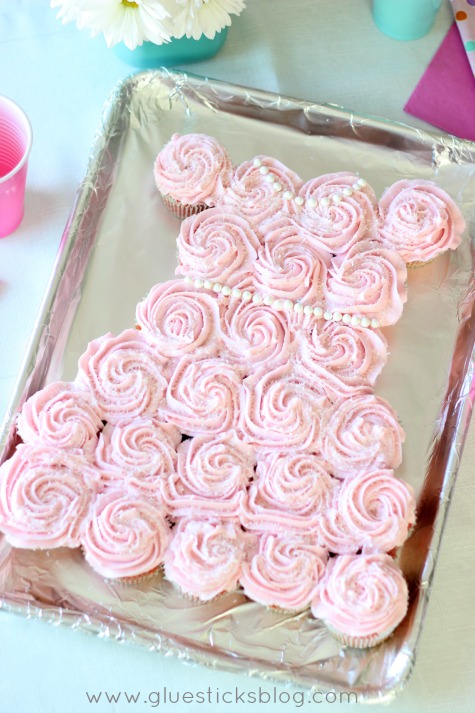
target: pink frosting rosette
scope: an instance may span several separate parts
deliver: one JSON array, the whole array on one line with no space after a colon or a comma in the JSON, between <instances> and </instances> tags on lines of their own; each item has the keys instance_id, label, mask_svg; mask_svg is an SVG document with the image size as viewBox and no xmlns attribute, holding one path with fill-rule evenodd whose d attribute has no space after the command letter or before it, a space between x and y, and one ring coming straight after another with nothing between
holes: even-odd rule
<instances>
[{"instance_id":1,"label":"pink frosting rosette","mask_svg":"<svg viewBox=\"0 0 475 713\"><path fill-rule=\"evenodd\" d=\"M43 445L18 445L14 455L0 467L0 529L4 532L9 543L15 547L35 549L47 549L61 547L76 547L79 543L79 530L94 496L99 487L100 473L85 456Z\"/></svg>"},{"instance_id":2,"label":"pink frosting rosette","mask_svg":"<svg viewBox=\"0 0 475 713\"><path fill-rule=\"evenodd\" d=\"M196 359L190 355L181 359L177 364L171 377L166 396L166 404L161 411L166 420L174 424L186 435L193 436L208 433L218 433L232 429L236 426L239 415L242 386L241 370L236 366L229 364L218 358Z\"/></svg>"},{"instance_id":3,"label":"pink frosting rosette","mask_svg":"<svg viewBox=\"0 0 475 713\"><path fill-rule=\"evenodd\" d=\"M320 582L315 599L312 603L312 612L316 618L321 618L333 634L343 642L351 646L363 648L373 646L388 636L402 620L406 614L408 602L408 591L406 582L398 566L391 557L385 554L370 554L368 555L345 555L337 556L329 560L324 578Z\"/></svg>"},{"instance_id":4,"label":"pink frosting rosette","mask_svg":"<svg viewBox=\"0 0 475 713\"><path fill-rule=\"evenodd\" d=\"M388 552L403 544L407 537L409 528L415 524L415 501L413 489L409 484L395 477L393 470L381 469L383 470L363 472L343 482L338 498L338 510L351 536L358 544L358 550L362 549L364 552L381 551Z\"/></svg>"},{"instance_id":5,"label":"pink frosting rosette","mask_svg":"<svg viewBox=\"0 0 475 713\"><path fill-rule=\"evenodd\" d=\"M356 175L344 172L323 175L310 180L301 187L298 197L303 202L300 206L292 201L293 214L298 223L313 236L317 246L329 254L344 254L359 241L372 234L376 223L376 197L372 188Z\"/></svg>"},{"instance_id":6,"label":"pink frosting rosette","mask_svg":"<svg viewBox=\"0 0 475 713\"><path fill-rule=\"evenodd\" d=\"M299 348L295 351L294 360L296 372L310 379L319 379L322 387L333 402L337 398L353 395L355 390L372 387L387 361L387 341L380 330L354 327L341 322L314 320L305 327L296 331Z\"/></svg>"},{"instance_id":7,"label":"pink frosting rosette","mask_svg":"<svg viewBox=\"0 0 475 713\"><path fill-rule=\"evenodd\" d=\"M373 241L361 242L341 259L334 259L329 274L326 291L327 307L330 311L336 311L377 320L380 326L394 325L402 315L403 306L407 299L406 281L407 271L405 263L396 251L385 248Z\"/></svg>"},{"instance_id":8,"label":"pink frosting rosette","mask_svg":"<svg viewBox=\"0 0 475 713\"><path fill-rule=\"evenodd\" d=\"M255 480L250 485L242 507L241 522L246 529L259 532L305 532L317 530L320 517L332 503L337 482L329 475L328 466L319 456L300 453L285 453L276 449L258 458Z\"/></svg>"},{"instance_id":9,"label":"pink frosting rosette","mask_svg":"<svg viewBox=\"0 0 475 713\"><path fill-rule=\"evenodd\" d=\"M177 472L169 476L164 491L164 496L167 507L174 517L199 516L203 518L238 518L242 499L248 484L254 474L255 456L252 448L239 439L234 430L214 435L201 435L185 441L178 447L178 465Z\"/></svg>"},{"instance_id":10,"label":"pink frosting rosette","mask_svg":"<svg viewBox=\"0 0 475 713\"><path fill-rule=\"evenodd\" d=\"M379 235L384 244L396 250L406 262L425 262L432 259L447 249L454 249L460 244L462 234L465 229L465 221L460 210L447 193L431 181L421 180L403 180L393 183L384 193L379 203L380 216Z\"/></svg>"},{"instance_id":11,"label":"pink frosting rosette","mask_svg":"<svg viewBox=\"0 0 475 713\"><path fill-rule=\"evenodd\" d=\"M319 521L318 536L318 542L330 552L334 554L356 554L359 549L359 543L357 535L353 532L351 532L345 519L337 506L339 488L337 488L332 506L325 511Z\"/></svg>"},{"instance_id":12,"label":"pink frosting rosette","mask_svg":"<svg viewBox=\"0 0 475 713\"><path fill-rule=\"evenodd\" d=\"M86 560L96 572L107 578L133 578L153 572L162 564L165 550L170 538L170 527L165 518L162 510L136 493L127 492L121 489L112 489L97 497L81 533L81 543Z\"/></svg>"},{"instance_id":13,"label":"pink frosting rosette","mask_svg":"<svg viewBox=\"0 0 475 713\"><path fill-rule=\"evenodd\" d=\"M238 524L230 520L201 521L189 518L180 520L173 531L173 536L165 555L164 562L165 576L185 594L203 601L208 601L223 593L235 590L238 585L243 560L253 540L248 534L244 533Z\"/></svg>"},{"instance_id":14,"label":"pink frosting rosette","mask_svg":"<svg viewBox=\"0 0 475 713\"><path fill-rule=\"evenodd\" d=\"M130 419L156 415L167 385L163 372L165 360L135 329L129 329L116 336L109 333L90 342L86 351L79 360L76 382L88 388L94 396L102 411L103 418L113 424L124 418Z\"/></svg>"},{"instance_id":15,"label":"pink frosting rosette","mask_svg":"<svg viewBox=\"0 0 475 713\"><path fill-rule=\"evenodd\" d=\"M326 415L323 426L322 451L323 457L330 463L332 473L339 478L347 478L362 471L375 470L383 468L398 468L402 459L402 444L406 436L398 421L397 414L384 399L370 394L363 394L351 399L344 399L335 403Z\"/></svg>"},{"instance_id":16,"label":"pink frosting rosette","mask_svg":"<svg viewBox=\"0 0 475 713\"><path fill-rule=\"evenodd\" d=\"M259 539L259 548L257 553L243 563L240 581L246 595L253 600L267 606L279 608L288 611L302 611L308 607L315 596L317 584L324 575L328 555L327 551L315 544L314 537L287 533L282 537L266 534Z\"/></svg>"},{"instance_id":17,"label":"pink frosting rosette","mask_svg":"<svg viewBox=\"0 0 475 713\"><path fill-rule=\"evenodd\" d=\"M151 343L155 351L164 358L178 358L189 353L214 356L218 353L221 343L219 328L219 308L216 298L208 292L186 284L181 280L171 280L154 286L145 300L138 304L136 310L136 319L144 338Z\"/></svg>"},{"instance_id":18,"label":"pink frosting rosette","mask_svg":"<svg viewBox=\"0 0 475 713\"><path fill-rule=\"evenodd\" d=\"M38 443L66 450L81 450L89 454L93 452L98 440L98 434L103 427L101 411L92 394L75 384L67 382L53 382L31 396L24 404L17 420L18 433L24 442L33 444Z\"/></svg>"},{"instance_id":19,"label":"pink frosting rosette","mask_svg":"<svg viewBox=\"0 0 475 713\"><path fill-rule=\"evenodd\" d=\"M328 406L326 397L318 393L297 377L290 366L283 365L270 370L262 367L243 381L244 390L240 418L240 428L245 438L259 450L277 447L284 452L299 450L303 452L317 452L320 448L321 415Z\"/></svg>"},{"instance_id":20,"label":"pink frosting rosette","mask_svg":"<svg viewBox=\"0 0 475 713\"><path fill-rule=\"evenodd\" d=\"M271 306L261 303L255 305L252 301L246 302L233 300L222 311L221 328L224 345L223 357L226 361L242 366L247 373L252 373L262 366L269 368L276 365L288 362L296 346L295 334L290 324L288 312L276 310Z\"/></svg>"},{"instance_id":21,"label":"pink frosting rosette","mask_svg":"<svg viewBox=\"0 0 475 713\"><path fill-rule=\"evenodd\" d=\"M226 149L215 139L209 135L192 133L184 135L175 133L159 153L154 164L154 176L158 190L165 196L169 196L187 205L192 205L203 203L209 206L213 206L222 194L224 187L228 185L232 167L231 159Z\"/></svg>"},{"instance_id":22,"label":"pink frosting rosette","mask_svg":"<svg viewBox=\"0 0 475 713\"><path fill-rule=\"evenodd\" d=\"M146 497L162 499L160 482L176 471L177 463L177 447L181 441L181 432L171 424L161 422L155 418L129 420L120 421L115 425L107 424L100 437L95 454L95 462L101 471L104 483L108 485L119 484L128 489L137 491Z\"/></svg>"},{"instance_id":23,"label":"pink frosting rosette","mask_svg":"<svg viewBox=\"0 0 475 713\"><path fill-rule=\"evenodd\" d=\"M257 156L253 160L244 162L235 168L229 186L226 190L220 204L225 208L245 217L258 230L267 221L287 212L289 200L285 194L293 195L299 191L302 181L297 174L276 159L265 156Z\"/></svg>"},{"instance_id":24,"label":"pink frosting rosette","mask_svg":"<svg viewBox=\"0 0 475 713\"><path fill-rule=\"evenodd\" d=\"M301 301L307 304L322 303L327 275L329 260L318 248L313 241L307 238L304 232L290 217L286 216L268 223L265 228L265 236L263 244L258 252L258 257L255 267L255 280L257 289L263 293L285 300Z\"/></svg>"},{"instance_id":25,"label":"pink frosting rosette","mask_svg":"<svg viewBox=\"0 0 475 713\"><path fill-rule=\"evenodd\" d=\"M233 284L242 276L252 272L260 243L259 239L250 224L245 218L218 208L213 208L186 219L182 224L177 241L178 261L177 274L197 278L207 279L227 285Z\"/></svg>"}]
</instances>

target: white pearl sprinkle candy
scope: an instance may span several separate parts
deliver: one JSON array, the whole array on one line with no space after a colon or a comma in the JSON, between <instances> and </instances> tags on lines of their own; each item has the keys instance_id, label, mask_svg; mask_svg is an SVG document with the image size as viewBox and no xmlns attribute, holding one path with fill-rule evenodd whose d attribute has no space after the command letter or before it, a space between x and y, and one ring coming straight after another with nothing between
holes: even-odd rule
<instances>
[{"instance_id":1,"label":"white pearl sprinkle candy","mask_svg":"<svg viewBox=\"0 0 475 713\"><path fill-rule=\"evenodd\" d=\"M262 165L262 161L260 159L256 158L255 158L253 162L253 165L260 168Z\"/></svg>"},{"instance_id":2,"label":"white pearl sprinkle candy","mask_svg":"<svg viewBox=\"0 0 475 713\"><path fill-rule=\"evenodd\" d=\"M269 172L269 168L266 166L261 166L259 170L262 175L267 175Z\"/></svg>"},{"instance_id":3,"label":"white pearl sprinkle candy","mask_svg":"<svg viewBox=\"0 0 475 713\"><path fill-rule=\"evenodd\" d=\"M242 290L237 287L232 288L228 285L224 285L218 282L214 282L208 279L194 278L187 276L182 279L187 284L192 284L199 288L203 287L217 294L221 294L226 297L231 296L244 302L251 302L256 305L264 304L268 306L272 306L275 310L285 310L318 318L323 318L327 321L339 322L356 327L360 326L365 328L370 327L376 329L380 327L380 322L377 318L369 319L368 317L348 314L337 311L324 310L319 306L314 307L310 305L305 305L300 302L295 302L289 299L284 300L275 298L271 295L262 295L258 293L254 293L249 290Z\"/></svg>"},{"instance_id":4,"label":"white pearl sprinkle candy","mask_svg":"<svg viewBox=\"0 0 475 713\"><path fill-rule=\"evenodd\" d=\"M308 208L315 208L317 204L317 202L314 198L310 198L307 202L307 204L306 204Z\"/></svg>"},{"instance_id":5,"label":"white pearl sprinkle candy","mask_svg":"<svg viewBox=\"0 0 475 713\"><path fill-rule=\"evenodd\" d=\"M347 187L346 186L343 190L343 194L348 197L353 195L353 191L351 188Z\"/></svg>"},{"instance_id":6,"label":"white pearl sprinkle candy","mask_svg":"<svg viewBox=\"0 0 475 713\"><path fill-rule=\"evenodd\" d=\"M274 184L273 182L273 190L277 192L283 191L282 190L282 186L279 182L275 182Z\"/></svg>"},{"instance_id":7,"label":"white pearl sprinkle candy","mask_svg":"<svg viewBox=\"0 0 475 713\"><path fill-rule=\"evenodd\" d=\"M276 180L275 176L272 174L270 173L266 175L265 180L270 183L274 183Z\"/></svg>"},{"instance_id":8,"label":"white pearl sprinkle candy","mask_svg":"<svg viewBox=\"0 0 475 713\"><path fill-rule=\"evenodd\" d=\"M294 198L294 194L290 191L289 190L285 191L283 195L285 200L291 200Z\"/></svg>"},{"instance_id":9,"label":"white pearl sprinkle candy","mask_svg":"<svg viewBox=\"0 0 475 713\"><path fill-rule=\"evenodd\" d=\"M352 187L353 189L358 191L359 189L360 191L360 185L358 183L354 183Z\"/></svg>"},{"instance_id":10,"label":"white pearl sprinkle candy","mask_svg":"<svg viewBox=\"0 0 475 713\"><path fill-rule=\"evenodd\" d=\"M336 193L337 194L333 194L332 199L333 203L337 203L341 202L342 198L342 196L341 195Z\"/></svg>"},{"instance_id":11,"label":"white pearl sprinkle candy","mask_svg":"<svg viewBox=\"0 0 475 713\"><path fill-rule=\"evenodd\" d=\"M364 188L367 184L367 182L362 178L361 178L357 181L357 185L360 187L358 188Z\"/></svg>"},{"instance_id":12,"label":"white pearl sprinkle candy","mask_svg":"<svg viewBox=\"0 0 475 713\"><path fill-rule=\"evenodd\" d=\"M326 196L322 198L320 202L324 207L328 207L330 205L330 201L328 197L326 197Z\"/></svg>"},{"instance_id":13,"label":"white pearl sprinkle candy","mask_svg":"<svg viewBox=\"0 0 475 713\"><path fill-rule=\"evenodd\" d=\"M299 206L303 205L304 201L303 197L299 196L298 195L295 199L295 204Z\"/></svg>"}]
</instances>

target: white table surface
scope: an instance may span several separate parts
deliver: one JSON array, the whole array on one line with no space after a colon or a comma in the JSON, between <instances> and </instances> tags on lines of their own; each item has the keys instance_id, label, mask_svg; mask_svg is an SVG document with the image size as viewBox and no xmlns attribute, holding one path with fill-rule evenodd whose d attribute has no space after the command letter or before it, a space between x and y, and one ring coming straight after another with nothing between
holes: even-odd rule
<instances>
[{"instance_id":1,"label":"white table surface","mask_svg":"<svg viewBox=\"0 0 475 713\"><path fill-rule=\"evenodd\" d=\"M0 0L0 92L16 100L27 111L34 129L34 146L31 156L25 218L17 233L0 241L0 417L5 411L33 326L75 192L87 165L88 151L100 119L102 107L112 87L134 70L121 63L99 38L94 41L71 25L61 26L46 0ZM453 17L446 0L429 35L413 43L401 43L381 35L372 22L369 0L248 0L248 11L234 21L223 52L210 61L186 68L195 73L316 101L337 103L353 110L431 128L403 113L403 106L445 34ZM89 710L113 713L154 709L144 699L165 685L173 691L231 690L257 691L259 685L272 693L274 684L185 664L173 658L0 612L0 713L83 713ZM475 710L475 536L475 501L472 468L475 452L475 429L470 429L437 567L433 589L414 673L405 690L389 707L405 713L468 713ZM205 711L212 713L271 709L279 713L296 709L292 702L278 705L206 704L159 705L161 711ZM107 703L104 693L99 704L88 704L86 692L141 692L139 703ZM321 703L315 710L326 711L342 708L345 704Z\"/></svg>"}]
</instances>

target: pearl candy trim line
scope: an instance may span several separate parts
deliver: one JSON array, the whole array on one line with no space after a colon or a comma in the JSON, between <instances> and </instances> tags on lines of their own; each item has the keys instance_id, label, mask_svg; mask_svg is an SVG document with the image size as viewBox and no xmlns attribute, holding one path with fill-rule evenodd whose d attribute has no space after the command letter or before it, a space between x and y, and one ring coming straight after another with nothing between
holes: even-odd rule
<instances>
[{"instance_id":1,"label":"pearl candy trim line","mask_svg":"<svg viewBox=\"0 0 475 713\"><path fill-rule=\"evenodd\" d=\"M331 198L327 197L322 198L320 203L323 207L327 207L332 203L337 204L341 202L343 198L352 196L354 191L361 191L367 184L366 180L359 178L352 186L343 188L341 193L336 193L332 194ZM276 192L280 192L284 189L281 184L267 166L263 165L261 159L254 159L253 164L265 178L265 180L271 184ZM284 200L293 201L298 207L305 205L305 207L311 209L316 207L318 203L314 198L310 198L306 202L302 196L295 196L291 191L287 190L283 193Z\"/></svg>"},{"instance_id":2,"label":"pearl candy trim line","mask_svg":"<svg viewBox=\"0 0 475 713\"><path fill-rule=\"evenodd\" d=\"M238 288L229 286L203 278L194 278L186 275L183 279L186 284L193 285L198 288L203 288L211 291L217 295L221 294L226 297L230 297L245 302L251 302L256 305L263 304L273 307L276 310L285 310L294 312L298 314L303 314L308 317L313 316L318 319L322 318L328 321L340 322L355 327L362 327L366 328L370 327L376 329L380 327L379 319L371 319L358 315L353 315L337 311L331 312L319 306L305 305L300 302L295 302L289 299L285 300L275 298L271 295L263 295Z\"/></svg>"}]
</instances>

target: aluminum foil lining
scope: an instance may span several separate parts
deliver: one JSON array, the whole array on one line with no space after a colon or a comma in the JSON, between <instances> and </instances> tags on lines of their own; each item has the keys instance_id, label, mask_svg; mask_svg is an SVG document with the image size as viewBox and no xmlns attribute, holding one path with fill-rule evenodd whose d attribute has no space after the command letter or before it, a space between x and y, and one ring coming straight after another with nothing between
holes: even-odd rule
<instances>
[{"instance_id":1,"label":"aluminum foil lining","mask_svg":"<svg viewBox=\"0 0 475 713\"><path fill-rule=\"evenodd\" d=\"M462 207L468 226L462 246L426 267L409 271L409 299L398 325L385 330L391 355L375 390L395 407L407 434L403 464L396 473L414 486L418 497L418 524L401 551L400 562L410 587L409 613L392 637L376 648L358 651L340 646L308 612L296 615L273 611L247 600L240 591L202 605L185 598L159 575L131 586L104 580L89 568L79 550L30 551L14 549L0 539L0 600L3 608L118 640L126 640L192 661L326 691L356 691L360 701L389 700L401 689L413 668L442 531L471 412L470 389L474 367L473 346L475 331L473 267L475 168L474 144L347 112L339 107L315 104L180 73L163 70L138 74L119 85L109 98L84 178L63 236L57 260L1 435L1 460L11 456L16 442L14 418L24 400L50 380L75 378L77 360L89 340L109 331L116 333L134 324L134 308L155 283L173 278L176 261L175 243L179 223L166 210L154 186L152 169L155 156L174 132L201 132L213 135L228 148L235 164L263 153L277 158L307 179L333 171L359 172L381 195L386 186L402 178L434 179Z\"/></svg>"}]
</instances>

